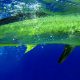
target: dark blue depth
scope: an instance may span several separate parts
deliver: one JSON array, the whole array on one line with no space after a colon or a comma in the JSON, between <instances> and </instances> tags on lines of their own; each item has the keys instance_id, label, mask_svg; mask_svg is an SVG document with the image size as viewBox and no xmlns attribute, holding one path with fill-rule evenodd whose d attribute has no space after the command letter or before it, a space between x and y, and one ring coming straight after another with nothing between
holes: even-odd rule
<instances>
[{"instance_id":1,"label":"dark blue depth","mask_svg":"<svg viewBox=\"0 0 80 80\"><path fill-rule=\"evenodd\" d=\"M66 59L64 63L60 64L57 62L59 58L63 51L64 47L64 45L45 45L43 49L41 46L38 46L26 54L24 54L26 48L25 46L21 46L17 48L15 47L6 47L2 48L5 49L2 51L4 51L2 55L0 55L0 80L60 80L58 79L63 80L73 80L77 79L76 80L80 79L80 74L79 76L80 70L80 56L79 51L80 47L75 48L71 55ZM0 52L1 54L1 50Z\"/></svg>"}]
</instances>

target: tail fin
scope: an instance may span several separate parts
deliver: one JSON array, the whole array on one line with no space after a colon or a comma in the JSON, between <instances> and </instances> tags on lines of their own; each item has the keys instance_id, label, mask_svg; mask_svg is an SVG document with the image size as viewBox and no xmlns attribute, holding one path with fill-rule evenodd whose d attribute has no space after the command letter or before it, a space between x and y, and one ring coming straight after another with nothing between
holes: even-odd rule
<instances>
[{"instance_id":1,"label":"tail fin","mask_svg":"<svg viewBox=\"0 0 80 80\"><path fill-rule=\"evenodd\" d=\"M76 46L66 45L63 52L58 61L58 63L62 63L70 54L74 48Z\"/></svg>"}]
</instances>

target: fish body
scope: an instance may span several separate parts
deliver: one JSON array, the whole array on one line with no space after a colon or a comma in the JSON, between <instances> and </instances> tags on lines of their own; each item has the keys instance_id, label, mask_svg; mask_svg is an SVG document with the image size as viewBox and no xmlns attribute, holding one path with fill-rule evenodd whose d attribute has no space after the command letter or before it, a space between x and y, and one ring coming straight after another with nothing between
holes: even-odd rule
<instances>
[{"instance_id":1,"label":"fish body","mask_svg":"<svg viewBox=\"0 0 80 80\"><path fill-rule=\"evenodd\" d=\"M23 44L21 45L26 45L28 46L28 50L26 51L29 51L35 47L36 45L41 44L61 44L70 45L68 46L67 47L66 45L65 50L59 61L60 63L64 61L64 60L72 50L74 46L75 47L76 46L80 46L80 15L67 15L59 16L61 15L56 15L54 16L49 16L38 18L26 20L20 21L15 22L3 25L0 26L0 46L17 46ZM71 46L72 46L72 47L68 47Z\"/></svg>"},{"instance_id":2,"label":"fish body","mask_svg":"<svg viewBox=\"0 0 80 80\"><path fill-rule=\"evenodd\" d=\"M0 44L20 44L18 43L27 44L36 44L51 43L56 43L67 44L76 45L80 45L80 17L79 15L75 16L77 15L70 16L72 15L66 15L62 16L56 15L58 16L50 16L39 18L27 20L20 21L16 22L3 25L0 26Z\"/></svg>"}]
</instances>

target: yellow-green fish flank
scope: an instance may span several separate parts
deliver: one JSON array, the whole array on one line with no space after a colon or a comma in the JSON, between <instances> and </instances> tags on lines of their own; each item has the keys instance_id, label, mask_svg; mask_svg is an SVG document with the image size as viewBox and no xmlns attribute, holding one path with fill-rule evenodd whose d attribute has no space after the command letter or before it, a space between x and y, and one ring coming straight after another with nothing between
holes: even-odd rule
<instances>
[{"instance_id":1,"label":"yellow-green fish flank","mask_svg":"<svg viewBox=\"0 0 80 80\"><path fill-rule=\"evenodd\" d=\"M64 15L62 16L56 15L54 16L50 16L44 17L33 19L21 21L8 24L2 25L0 27L0 44L20 44L18 43L27 44L35 44L50 43L66 44L75 45L80 45L80 16L78 15Z\"/></svg>"},{"instance_id":2,"label":"yellow-green fish flank","mask_svg":"<svg viewBox=\"0 0 80 80\"><path fill-rule=\"evenodd\" d=\"M0 46L17 46L21 44L26 45L27 45L27 50L25 52L29 51L35 47L36 45L41 44L64 44L66 45L62 55L61 56L58 62L61 63L65 60L65 59L72 51L75 46L80 46L80 16L79 14L76 14L72 15L59 15L49 16L38 18L25 20L11 23L2 25L0 27Z\"/></svg>"}]
</instances>

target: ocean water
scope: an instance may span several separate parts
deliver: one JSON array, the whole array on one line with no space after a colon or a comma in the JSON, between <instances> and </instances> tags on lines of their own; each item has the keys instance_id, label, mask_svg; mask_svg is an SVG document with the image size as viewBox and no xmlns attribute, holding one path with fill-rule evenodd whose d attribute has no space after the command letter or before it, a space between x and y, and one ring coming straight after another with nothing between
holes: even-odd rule
<instances>
[{"instance_id":1,"label":"ocean water","mask_svg":"<svg viewBox=\"0 0 80 80\"><path fill-rule=\"evenodd\" d=\"M19 47L17 49L14 47L10 47L0 48L0 49L4 49L4 52L2 52L0 51L1 52L0 59L0 80L56 80L60 79L65 80L73 80L77 79L76 80L80 79L80 74L79 76L80 70L80 52L79 54L80 47L77 47L65 61L64 63L60 64L57 62L59 57L61 54L63 50L64 46L62 45L45 45L43 49L41 46L42 45L38 45L37 47L28 53L29 54L24 55L25 46Z\"/></svg>"},{"instance_id":2,"label":"ocean water","mask_svg":"<svg viewBox=\"0 0 80 80\"><path fill-rule=\"evenodd\" d=\"M59 64L58 61L58 60L64 49L65 45L59 44L40 44L42 45L37 45L34 49L30 51L26 54L24 54L26 49L26 46L22 45L18 47L12 47L6 46L8 47L3 46L5 47L0 47L0 80L79 80L80 78L80 47L76 47L73 51L67 58L63 63ZM20 1L18 0L18 4L16 1L12 0L13 1L9 0L1 0L1 7L4 9L3 7L6 6L5 11L1 11L0 14L0 19L14 15L14 12L19 11L20 11L21 13L22 9L20 6L20 2L22 3L21 6L23 3L23 6L26 4L21 2L25 2L30 4L30 0L29 1L27 0L20 0ZM49 8L51 11L60 12L65 11L65 9L68 10L65 8L66 9L61 8L57 7L56 4L51 3L46 0L37 0L42 3L47 7L45 8ZM62 4L66 2L68 0L60 0ZM14 4L17 4L16 8L17 6L18 8L14 10ZM13 9L8 10L10 9L11 5L13 5ZM10 4L12 3L10 2L16 2L14 3ZM76 5L79 5L77 2ZM54 8L53 10L53 6L55 6ZM36 0L36 2L35 5L37 2ZM49 0L51 1L53 0ZM33 2L35 2L34 0ZM8 6L9 8L7 8Z\"/></svg>"}]
</instances>

